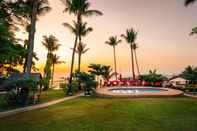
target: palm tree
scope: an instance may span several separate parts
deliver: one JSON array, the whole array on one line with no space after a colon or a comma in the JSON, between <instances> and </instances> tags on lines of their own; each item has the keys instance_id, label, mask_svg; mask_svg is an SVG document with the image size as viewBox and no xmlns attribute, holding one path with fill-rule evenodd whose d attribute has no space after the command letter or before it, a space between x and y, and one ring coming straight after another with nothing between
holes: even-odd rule
<instances>
[{"instance_id":1,"label":"palm tree","mask_svg":"<svg viewBox=\"0 0 197 131\"><path fill-rule=\"evenodd\" d=\"M185 0L185 6L187 6L192 4L197 1L195 0ZM191 30L193 31L189 34L192 35L193 35L197 33L197 27L195 27Z\"/></svg>"},{"instance_id":2,"label":"palm tree","mask_svg":"<svg viewBox=\"0 0 197 131\"><path fill-rule=\"evenodd\" d=\"M69 13L70 14L74 14L76 16L77 20L77 24L80 25L81 25L82 21L82 16L86 16L87 17L95 15L102 15L102 12L101 12L97 10L93 10L89 9L90 7L90 2L89 4L88 0L60 0L63 1L66 6L65 10L64 11ZM75 37L77 39L75 39L73 51L72 56L71 68L70 75L69 84L70 86L72 82L74 61L75 50L76 48L78 37L79 39L79 43L81 43L81 35L79 35ZM71 88L73 87L69 86L68 85L68 90L67 94L71 95L72 94L72 90Z\"/></svg>"},{"instance_id":3,"label":"palm tree","mask_svg":"<svg viewBox=\"0 0 197 131\"><path fill-rule=\"evenodd\" d=\"M48 0L18 0L14 6L15 7L15 11L19 13L20 15L21 16L27 19L30 23L30 27L28 33L29 33L28 40L28 50L27 61L26 72L27 74L31 73L32 63L33 56L34 42L35 35L36 29L36 22L38 19L38 17L44 14L49 11L50 11L51 8L47 5L49 5Z\"/></svg>"},{"instance_id":4,"label":"palm tree","mask_svg":"<svg viewBox=\"0 0 197 131\"><path fill-rule=\"evenodd\" d=\"M52 54L53 52L58 50L60 46L60 44L58 44L58 40L55 36L51 35L49 36L43 36L43 42L42 43L44 47L48 50L48 53Z\"/></svg>"},{"instance_id":5,"label":"palm tree","mask_svg":"<svg viewBox=\"0 0 197 131\"><path fill-rule=\"evenodd\" d=\"M185 6L187 6L194 3L196 0L185 0Z\"/></svg>"},{"instance_id":6,"label":"palm tree","mask_svg":"<svg viewBox=\"0 0 197 131\"><path fill-rule=\"evenodd\" d=\"M75 51L78 55L78 70L76 71L80 72L81 70L81 59L82 55L86 53L90 48L86 48L87 45L82 43L78 43L78 44Z\"/></svg>"},{"instance_id":7,"label":"palm tree","mask_svg":"<svg viewBox=\"0 0 197 131\"><path fill-rule=\"evenodd\" d=\"M134 79L135 81L135 74L134 59L134 54L133 47L137 38L137 34L138 34L132 27L131 29L127 29L126 34L127 35L122 34L121 37L125 39L128 44L130 44L131 54L132 69L133 80Z\"/></svg>"},{"instance_id":8,"label":"palm tree","mask_svg":"<svg viewBox=\"0 0 197 131\"><path fill-rule=\"evenodd\" d=\"M53 54L52 57L52 73L51 77L52 75L51 86L53 86L54 74L55 66L56 64L60 64L64 62L59 60L61 58L55 54Z\"/></svg>"},{"instance_id":9,"label":"palm tree","mask_svg":"<svg viewBox=\"0 0 197 131\"><path fill-rule=\"evenodd\" d=\"M78 52L78 68L77 72L81 72L81 59L82 55L86 53L89 49L90 48L86 48L87 45L82 43L78 43L77 47L75 51L77 54ZM81 82L79 80L78 85L78 89L81 90L82 90L81 86Z\"/></svg>"},{"instance_id":10,"label":"palm tree","mask_svg":"<svg viewBox=\"0 0 197 131\"><path fill-rule=\"evenodd\" d=\"M102 78L106 81L110 81L109 80L114 74L113 72L112 74L112 68L109 66L102 65L101 70L101 74ZM116 75L117 74L115 74L115 75Z\"/></svg>"},{"instance_id":11,"label":"palm tree","mask_svg":"<svg viewBox=\"0 0 197 131\"><path fill-rule=\"evenodd\" d=\"M118 40L117 36L112 36L108 39L110 40L105 42L105 43L113 47L114 59L114 66L116 79L117 81L117 69L116 56L116 47L121 41L122 40Z\"/></svg>"},{"instance_id":12,"label":"palm tree","mask_svg":"<svg viewBox=\"0 0 197 131\"><path fill-rule=\"evenodd\" d=\"M44 47L48 50L47 57L47 59L46 64L44 69L45 85L44 90L47 90L49 87L50 80L52 77L52 72L51 68L53 65L53 52L58 50L58 49L60 45L59 43L58 45L58 41L56 37L52 35L48 36L50 37L46 36L43 36L43 41L42 43Z\"/></svg>"},{"instance_id":13,"label":"palm tree","mask_svg":"<svg viewBox=\"0 0 197 131\"><path fill-rule=\"evenodd\" d=\"M190 81L191 84L195 84L197 81L197 67L188 66L188 67L185 68L185 69L181 74L182 77Z\"/></svg>"},{"instance_id":14,"label":"palm tree","mask_svg":"<svg viewBox=\"0 0 197 131\"><path fill-rule=\"evenodd\" d=\"M75 39L73 51L72 55L71 66L71 71L69 72L72 72L70 75L69 83L73 82L72 81L73 73L74 63L75 57L75 53L76 49L79 36L84 36L84 37L88 34L93 30L91 27L87 27L87 23L86 22L84 23L76 23L74 20L73 23L74 26L73 26L68 23L63 23L63 25L69 29L74 35L75 33ZM68 93L68 94L71 93L71 88L69 88ZM80 40L81 42L81 39ZM79 66L80 68L80 65Z\"/></svg>"},{"instance_id":15,"label":"palm tree","mask_svg":"<svg viewBox=\"0 0 197 131\"><path fill-rule=\"evenodd\" d=\"M134 43L133 47L135 59L135 61L138 73L138 76L140 76L140 71L138 61L136 49L137 51L138 47L136 43Z\"/></svg>"}]
</instances>

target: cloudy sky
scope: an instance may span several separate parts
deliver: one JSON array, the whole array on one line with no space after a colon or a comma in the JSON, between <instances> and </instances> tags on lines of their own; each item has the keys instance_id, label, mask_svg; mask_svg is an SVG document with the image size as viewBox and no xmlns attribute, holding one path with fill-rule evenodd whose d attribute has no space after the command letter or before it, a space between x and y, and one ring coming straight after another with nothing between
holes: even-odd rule
<instances>
[{"instance_id":1,"label":"cloudy sky","mask_svg":"<svg viewBox=\"0 0 197 131\"><path fill-rule=\"evenodd\" d=\"M139 45L139 49L137 50L140 67L141 72L146 72L150 69L157 69L162 73L169 73L167 74L179 73L186 65L197 65L197 36L188 36L193 26L197 25L197 3L189 7L184 7L183 0L90 0L92 10L93 9L97 9L103 12L104 15L100 17L92 17L83 20L87 21L89 26L94 28L94 31L85 38L83 38L84 43L86 43L90 49L88 53L82 57L83 70L84 68L84 71L89 63L97 63L113 65L113 52L112 48L104 43L112 35L120 36L121 34L126 32L126 29L133 27L139 32L137 42ZM69 69L71 57L71 49L73 46L74 36L69 30L62 26L63 21L71 23L76 18L66 13L63 12L65 6L58 0L49 0L52 11L39 19L37 26L35 49L40 59L38 63L41 67L45 63L47 51L44 48L41 43L43 35L48 35L52 34L58 38L59 42L62 45L57 54L62 57L60 58L68 63L64 65L57 66L56 72L65 72ZM117 48L118 71L124 74L128 74L131 70L131 66L129 45L124 40Z\"/></svg>"}]
</instances>

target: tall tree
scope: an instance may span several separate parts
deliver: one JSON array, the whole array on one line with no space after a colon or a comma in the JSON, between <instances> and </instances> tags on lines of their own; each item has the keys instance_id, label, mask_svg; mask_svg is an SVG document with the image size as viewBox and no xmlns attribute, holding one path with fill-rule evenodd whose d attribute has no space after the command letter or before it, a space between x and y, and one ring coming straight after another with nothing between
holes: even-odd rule
<instances>
[{"instance_id":1,"label":"tall tree","mask_svg":"<svg viewBox=\"0 0 197 131\"><path fill-rule=\"evenodd\" d=\"M129 44L130 44L131 55L132 69L132 73L134 81L135 79L135 74L134 59L134 54L133 47L137 38L137 34L138 34L132 27L131 29L127 29L125 36L123 33L121 36L124 40L125 38L125 41Z\"/></svg>"},{"instance_id":2,"label":"tall tree","mask_svg":"<svg viewBox=\"0 0 197 131\"><path fill-rule=\"evenodd\" d=\"M51 86L53 86L54 78L55 65L58 64L60 64L64 62L59 60L61 58L55 54L53 54L52 57L52 75Z\"/></svg>"},{"instance_id":3,"label":"tall tree","mask_svg":"<svg viewBox=\"0 0 197 131\"><path fill-rule=\"evenodd\" d=\"M65 3L66 7L64 11L69 13L70 14L74 14L76 17L78 26L79 24L80 26L82 22L82 18L83 16L87 17L95 15L102 15L102 12L101 12L97 10L88 9L90 8L90 4L88 0L60 0L63 1ZM77 35L74 43L74 46L72 56L71 68L70 75L68 90L67 94L72 94L72 88L71 86L73 74L73 70L75 55L76 44L78 39L79 39L79 43L81 43L81 35L78 36Z\"/></svg>"},{"instance_id":4,"label":"tall tree","mask_svg":"<svg viewBox=\"0 0 197 131\"><path fill-rule=\"evenodd\" d=\"M137 51L138 47L137 43L134 43L133 47L135 60L136 65L138 74L138 76L140 76L140 72L138 60L137 53L136 49Z\"/></svg>"},{"instance_id":5,"label":"tall tree","mask_svg":"<svg viewBox=\"0 0 197 131\"><path fill-rule=\"evenodd\" d=\"M5 71L6 69L8 74L16 71L18 71L13 68L19 64L21 65L22 54L24 54L25 50L20 44L17 44L18 42L14 34L17 29L14 23L13 18L16 15L12 12L13 10L13 8L11 7L9 2L4 0L0 0L0 63L1 67L5 69Z\"/></svg>"},{"instance_id":6,"label":"tall tree","mask_svg":"<svg viewBox=\"0 0 197 131\"><path fill-rule=\"evenodd\" d=\"M49 87L50 81L52 77L52 69L51 69L53 65L53 52L58 50L58 49L60 45L59 43L58 45L58 41L56 37L52 35L48 36L43 36L43 41L42 43L44 47L48 50L47 57L46 66L45 64L44 72L45 82L44 86L44 90L47 90Z\"/></svg>"},{"instance_id":7,"label":"tall tree","mask_svg":"<svg viewBox=\"0 0 197 131\"><path fill-rule=\"evenodd\" d=\"M75 51L78 55L78 72L82 71L81 70L81 59L82 55L86 53L90 48L87 48L86 49L87 45L82 43L78 43L78 44Z\"/></svg>"},{"instance_id":8,"label":"tall tree","mask_svg":"<svg viewBox=\"0 0 197 131\"><path fill-rule=\"evenodd\" d=\"M114 63L115 75L117 81L117 69L116 56L116 47L121 41L122 40L118 40L117 36L112 36L108 39L110 40L105 42L105 43L113 47L114 61Z\"/></svg>"},{"instance_id":9,"label":"tall tree","mask_svg":"<svg viewBox=\"0 0 197 131\"><path fill-rule=\"evenodd\" d=\"M28 34L29 32L28 41L28 51L27 60L27 64L25 72L28 74L31 73L32 65L33 53L34 45L34 41L36 29L36 22L38 19L38 17L48 12L51 8L49 6L48 0L19 0L15 3L14 8L15 6L15 12L17 12L22 17L28 21L30 26L29 25L29 29Z\"/></svg>"}]
</instances>

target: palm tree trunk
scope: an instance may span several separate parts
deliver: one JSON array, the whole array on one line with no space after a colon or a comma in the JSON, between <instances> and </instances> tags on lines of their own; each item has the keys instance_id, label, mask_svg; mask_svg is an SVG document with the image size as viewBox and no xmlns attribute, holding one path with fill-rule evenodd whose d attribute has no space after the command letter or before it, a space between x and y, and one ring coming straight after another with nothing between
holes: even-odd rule
<instances>
[{"instance_id":1,"label":"palm tree trunk","mask_svg":"<svg viewBox=\"0 0 197 131\"><path fill-rule=\"evenodd\" d=\"M135 60L137 68L138 73L138 77L140 75L140 71L138 62L136 50L134 50Z\"/></svg>"},{"instance_id":2,"label":"palm tree trunk","mask_svg":"<svg viewBox=\"0 0 197 131\"><path fill-rule=\"evenodd\" d=\"M34 40L36 29L36 18L37 14L38 0L34 0L33 6L33 10L31 18L31 24L30 31L28 39L28 42L29 46L28 51L27 64L26 71L25 71L27 74L28 76L31 72L32 64L33 53L34 45Z\"/></svg>"},{"instance_id":3,"label":"palm tree trunk","mask_svg":"<svg viewBox=\"0 0 197 131\"><path fill-rule=\"evenodd\" d=\"M51 86L52 88L53 84L54 76L55 64L53 63L52 71L52 75Z\"/></svg>"},{"instance_id":4,"label":"palm tree trunk","mask_svg":"<svg viewBox=\"0 0 197 131\"><path fill-rule=\"evenodd\" d=\"M113 46L114 56L114 63L115 73L116 81L117 79L117 72L116 59L116 51L115 46Z\"/></svg>"},{"instance_id":5,"label":"palm tree trunk","mask_svg":"<svg viewBox=\"0 0 197 131\"><path fill-rule=\"evenodd\" d=\"M82 71L81 70L81 58L82 54L80 52L78 55L78 72Z\"/></svg>"},{"instance_id":6,"label":"palm tree trunk","mask_svg":"<svg viewBox=\"0 0 197 131\"><path fill-rule=\"evenodd\" d=\"M81 58L82 52L79 52L78 57L78 72L82 71L81 70ZM81 86L81 82L79 80L78 83L78 89L81 90L82 90ZM81 35L79 35L79 44L81 44Z\"/></svg>"},{"instance_id":7,"label":"palm tree trunk","mask_svg":"<svg viewBox=\"0 0 197 131\"><path fill-rule=\"evenodd\" d=\"M130 47L131 51L131 58L132 66L132 70L133 80L135 80L135 73L134 60L133 50L132 43Z\"/></svg>"},{"instance_id":8,"label":"palm tree trunk","mask_svg":"<svg viewBox=\"0 0 197 131\"><path fill-rule=\"evenodd\" d=\"M72 95L72 87L71 87L73 75L74 62L75 58L75 52L77 44L78 36L76 36L73 50L72 54L71 67L70 73L69 84L68 88L67 95Z\"/></svg>"},{"instance_id":9,"label":"palm tree trunk","mask_svg":"<svg viewBox=\"0 0 197 131\"><path fill-rule=\"evenodd\" d=\"M25 73L27 65L27 58L26 56L25 61L23 67L23 73Z\"/></svg>"}]
</instances>

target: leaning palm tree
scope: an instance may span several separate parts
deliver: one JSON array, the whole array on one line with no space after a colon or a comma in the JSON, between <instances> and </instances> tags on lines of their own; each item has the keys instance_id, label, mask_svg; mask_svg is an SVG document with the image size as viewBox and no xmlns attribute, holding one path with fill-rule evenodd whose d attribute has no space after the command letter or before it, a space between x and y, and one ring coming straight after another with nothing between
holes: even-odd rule
<instances>
[{"instance_id":1,"label":"leaning palm tree","mask_svg":"<svg viewBox=\"0 0 197 131\"><path fill-rule=\"evenodd\" d=\"M138 61L136 49L137 51L138 47L136 43L134 43L133 47L135 60L136 65L138 73L138 76L140 76L140 71Z\"/></svg>"},{"instance_id":2,"label":"leaning palm tree","mask_svg":"<svg viewBox=\"0 0 197 131\"><path fill-rule=\"evenodd\" d=\"M82 22L82 17L85 16L87 17L95 15L102 15L102 12L101 12L97 10L88 9L90 8L90 2L89 4L88 0L61 0L66 6L65 10L64 11L69 13L70 14L74 14L76 16L77 20L77 24L80 25ZM76 37L73 50L72 57L71 67L69 83L67 94L71 95L72 93L72 89L71 89L72 87L70 86L72 82L72 79L73 75L72 77L73 72L74 60L75 51L77 43L78 37L79 39L79 43L81 43L81 35L77 36Z\"/></svg>"},{"instance_id":3,"label":"leaning palm tree","mask_svg":"<svg viewBox=\"0 0 197 131\"><path fill-rule=\"evenodd\" d=\"M116 56L116 47L121 41L122 40L118 40L117 36L112 36L108 39L110 40L105 42L105 43L113 47L114 59L114 63L115 75L117 81L117 69Z\"/></svg>"},{"instance_id":4,"label":"leaning palm tree","mask_svg":"<svg viewBox=\"0 0 197 131\"><path fill-rule=\"evenodd\" d=\"M137 38L137 34L138 34L132 27L131 29L127 29L125 36L123 33L121 36L121 37L125 39L128 44L130 44L131 56L132 68L132 73L134 81L135 79L135 74L134 59L134 54L133 47L135 42Z\"/></svg>"},{"instance_id":5,"label":"leaning palm tree","mask_svg":"<svg viewBox=\"0 0 197 131\"><path fill-rule=\"evenodd\" d=\"M28 75L31 71L32 65L33 52L34 46L34 41L36 29L36 22L38 19L38 17L46 13L52 9L47 5L49 5L48 0L17 0L16 4L14 5L13 6L16 12L22 17L26 19L29 23L29 29L28 34L29 32L28 41L28 49L27 62L26 71L25 71Z\"/></svg>"}]
</instances>

